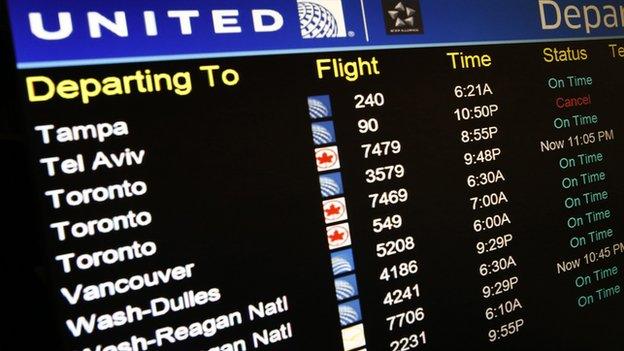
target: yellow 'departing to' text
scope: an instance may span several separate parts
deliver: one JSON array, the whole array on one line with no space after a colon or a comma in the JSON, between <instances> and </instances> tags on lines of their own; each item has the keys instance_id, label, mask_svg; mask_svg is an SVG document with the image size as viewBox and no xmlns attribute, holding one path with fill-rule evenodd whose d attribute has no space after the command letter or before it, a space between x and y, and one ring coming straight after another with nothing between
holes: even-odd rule
<instances>
[{"instance_id":1,"label":"yellow 'departing to' text","mask_svg":"<svg viewBox=\"0 0 624 351\"><path fill-rule=\"evenodd\" d=\"M150 69L136 70L135 74L120 76L109 76L99 79L89 77L76 80L66 79L56 82L52 78L42 75L25 77L29 102L42 102L51 100L56 96L68 100L80 98L83 104L89 104L93 98L103 95L109 96L151 93L163 91L171 91L180 96L191 94L192 89L191 72L163 73L152 73Z\"/></svg>"}]
</instances>

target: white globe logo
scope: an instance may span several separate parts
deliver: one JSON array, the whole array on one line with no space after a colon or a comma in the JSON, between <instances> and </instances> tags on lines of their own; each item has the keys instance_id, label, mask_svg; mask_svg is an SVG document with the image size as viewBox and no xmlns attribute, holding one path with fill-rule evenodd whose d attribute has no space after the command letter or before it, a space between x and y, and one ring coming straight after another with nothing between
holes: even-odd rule
<instances>
[{"instance_id":1,"label":"white globe logo","mask_svg":"<svg viewBox=\"0 0 624 351\"><path fill-rule=\"evenodd\" d=\"M314 119L330 117L330 112L328 106L327 106L321 101L315 98L311 97L308 98L309 114L312 119Z\"/></svg>"},{"instance_id":2,"label":"white globe logo","mask_svg":"<svg viewBox=\"0 0 624 351\"><path fill-rule=\"evenodd\" d=\"M306 39L311 38L328 38L337 37L339 32L338 24L336 19L330 11L325 6L310 2L300 1L298 4L298 11L300 22L302 37Z\"/></svg>"}]
</instances>

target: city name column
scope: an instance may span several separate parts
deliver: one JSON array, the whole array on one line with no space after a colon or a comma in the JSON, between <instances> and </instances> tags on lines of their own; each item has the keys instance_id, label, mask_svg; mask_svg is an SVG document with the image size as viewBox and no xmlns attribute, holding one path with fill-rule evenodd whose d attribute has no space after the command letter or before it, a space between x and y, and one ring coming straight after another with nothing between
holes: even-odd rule
<instances>
[{"instance_id":1,"label":"city name column","mask_svg":"<svg viewBox=\"0 0 624 351\"><path fill-rule=\"evenodd\" d=\"M155 119L163 116L155 112L145 116L135 111L140 99L138 91L121 105L116 105L114 98L109 101L38 101L30 95L29 115L30 121L46 121L33 124L30 131L33 142L36 175L39 181L38 198L43 205L44 233L49 235L48 250L60 324L68 349L140 351L165 349L238 350L260 349L292 340L296 332L291 321L289 297L285 291L271 296L258 291L244 299L230 299L236 292L234 286L221 286L222 281L217 283L210 268L199 263L203 258L189 255L183 248L206 241L201 235L192 244L179 239L180 246L171 247L171 239L181 233L163 229L162 222L173 223L183 229L185 219L173 211L166 213L166 220L153 209L172 208L175 202L153 190L163 190L162 181L152 169L184 166L187 159L180 161L166 154L151 153L156 145L170 146L167 140L158 140L151 134ZM189 87L192 71L197 85L205 84L206 89L222 89L229 93L238 85L240 76L236 70L220 65L199 65L177 74L188 76ZM71 80L59 81L59 86L71 86ZM145 100L157 107L156 96ZM175 183L166 185L168 190L178 190ZM150 71L129 69L138 73ZM70 112L58 114L57 109Z\"/></svg>"}]
</instances>

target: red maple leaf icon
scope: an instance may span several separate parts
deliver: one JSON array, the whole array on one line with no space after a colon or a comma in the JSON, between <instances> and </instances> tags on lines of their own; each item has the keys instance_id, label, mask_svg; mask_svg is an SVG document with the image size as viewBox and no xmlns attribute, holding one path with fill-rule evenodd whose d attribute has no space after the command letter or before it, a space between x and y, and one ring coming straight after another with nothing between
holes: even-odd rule
<instances>
[{"instance_id":1,"label":"red maple leaf icon","mask_svg":"<svg viewBox=\"0 0 624 351\"><path fill-rule=\"evenodd\" d=\"M321 156L316 158L319 164L332 163L333 161L334 156L333 155L329 155L327 152L323 152Z\"/></svg>"},{"instance_id":2,"label":"red maple leaf icon","mask_svg":"<svg viewBox=\"0 0 624 351\"><path fill-rule=\"evenodd\" d=\"M336 241L340 241L344 240L345 233L337 230L336 230L331 234L329 236L330 241L334 242Z\"/></svg>"},{"instance_id":3,"label":"red maple leaf icon","mask_svg":"<svg viewBox=\"0 0 624 351\"><path fill-rule=\"evenodd\" d=\"M341 212L341 208L340 206L336 206L333 204L331 204L328 208L324 210L327 217L328 216L339 215Z\"/></svg>"}]
</instances>

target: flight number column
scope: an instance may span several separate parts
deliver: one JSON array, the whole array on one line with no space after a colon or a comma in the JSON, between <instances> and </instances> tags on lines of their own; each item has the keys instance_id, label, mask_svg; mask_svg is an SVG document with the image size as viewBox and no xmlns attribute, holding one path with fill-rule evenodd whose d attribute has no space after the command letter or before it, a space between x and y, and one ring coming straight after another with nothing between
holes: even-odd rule
<instances>
[{"instance_id":1,"label":"flight number column","mask_svg":"<svg viewBox=\"0 0 624 351\"><path fill-rule=\"evenodd\" d=\"M359 220L367 224L367 230L374 243L374 254L377 262L376 291L380 292L376 297L380 305L379 310L384 312L376 318L384 318L374 322L378 325L382 324L387 333L386 350L410 350L417 349L427 344L427 334L423 324L426 316L426 310L422 304L421 287L419 280L420 263L417 250L419 233L414 233L408 224L414 220L407 211L413 191L408 187L409 163L404 160L404 144L399 135L393 135L391 130L385 130L384 109L386 102L386 95L382 92L368 92L354 95L354 108L357 117L355 127L360 137L360 174L364 181L367 199L367 210Z\"/></svg>"},{"instance_id":2,"label":"flight number column","mask_svg":"<svg viewBox=\"0 0 624 351\"><path fill-rule=\"evenodd\" d=\"M335 94L347 118L336 120L336 133L343 135L348 142L341 145L344 179L350 198L349 220L352 236L360 239L353 242L355 259L359 262L360 272L362 307L366 327L371 340L367 340L367 349L401 351L420 349L428 343L424 324L426 312L421 300L420 265L418 258L418 235L407 225L417 221L409 217L411 191L408 186L410 171L404 150L405 146L394 123L398 117L387 112L387 107L393 104L389 92L373 87L382 87L382 78L385 70L384 61L375 56L369 57L360 56L356 57L342 56L316 59L317 76L320 81L332 81L345 87L357 84L357 88Z\"/></svg>"}]
</instances>

